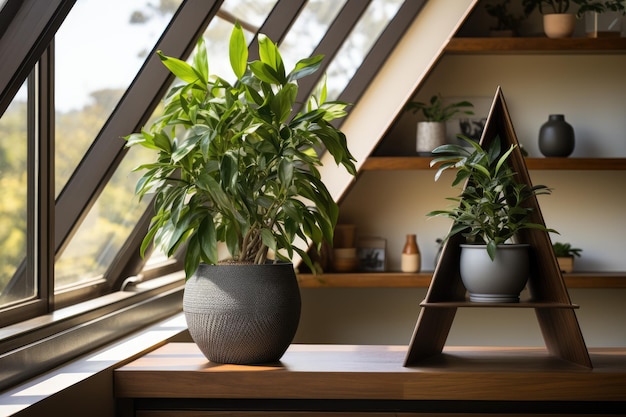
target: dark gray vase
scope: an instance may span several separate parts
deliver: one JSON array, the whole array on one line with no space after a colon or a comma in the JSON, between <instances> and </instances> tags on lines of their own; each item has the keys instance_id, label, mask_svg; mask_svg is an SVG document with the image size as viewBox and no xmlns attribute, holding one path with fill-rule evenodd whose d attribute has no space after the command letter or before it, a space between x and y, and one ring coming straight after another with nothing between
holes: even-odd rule
<instances>
[{"instance_id":1,"label":"dark gray vase","mask_svg":"<svg viewBox=\"0 0 626 417\"><path fill-rule=\"evenodd\" d=\"M301 297L292 263L268 264L263 265L239 264L201 265L195 275L186 281L183 300L183 309L191 337L209 361L220 363L248 364L278 362L291 343L298 327L301 309Z\"/></svg>"},{"instance_id":2,"label":"dark gray vase","mask_svg":"<svg viewBox=\"0 0 626 417\"><path fill-rule=\"evenodd\" d=\"M565 121L564 115L554 114L549 116L548 121L541 126L539 133L539 148L542 154L547 157L567 157L573 152L575 145L575 137L573 127Z\"/></svg>"}]
</instances>

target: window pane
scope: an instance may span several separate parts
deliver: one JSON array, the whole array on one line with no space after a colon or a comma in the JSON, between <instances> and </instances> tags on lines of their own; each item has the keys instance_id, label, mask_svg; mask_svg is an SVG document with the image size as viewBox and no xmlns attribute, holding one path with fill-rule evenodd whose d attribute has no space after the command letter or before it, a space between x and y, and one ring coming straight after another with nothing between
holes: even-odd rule
<instances>
[{"instance_id":1,"label":"window pane","mask_svg":"<svg viewBox=\"0 0 626 417\"><path fill-rule=\"evenodd\" d=\"M218 14L215 18L211 20L203 35L208 57L209 71L210 75L216 75L230 82L234 82L236 78L230 64L229 55L229 41L231 33L233 29L234 23L229 20L225 20ZM252 40L255 34L242 27L248 45ZM189 60L190 63L194 54L192 52L192 54Z\"/></svg>"},{"instance_id":2,"label":"window pane","mask_svg":"<svg viewBox=\"0 0 626 417\"><path fill-rule=\"evenodd\" d=\"M283 41L280 46L281 55L285 63L285 67L289 70L293 68L298 60L311 55L321 40L330 25L344 5L346 1L310 0L306 5L296 20Z\"/></svg>"},{"instance_id":3,"label":"window pane","mask_svg":"<svg viewBox=\"0 0 626 417\"><path fill-rule=\"evenodd\" d=\"M258 29L263 23L278 0L226 0L222 5L218 14L220 17L225 18L231 16L242 23L242 26L250 25Z\"/></svg>"},{"instance_id":4,"label":"window pane","mask_svg":"<svg viewBox=\"0 0 626 417\"><path fill-rule=\"evenodd\" d=\"M18 268L26 257L27 243L27 191L28 169L27 163L28 143L27 120L27 88L25 83L0 119L0 190L2 190L0 197L0 306L31 297L35 295L35 287L29 274L29 282L18 282L13 278ZM18 274L25 279L27 274Z\"/></svg>"},{"instance_id":5,"label":"window pane","mask_svg":"<svg viewBox=\"0 0 626 417\"><path fill-rule=\"evenodd\" d=\"M329 66L327 83L328 93L328 99L332 100L336 99L346 86L367 55L370 50L391 19L394 17L404 0L389 0L382 2L372 2L367 9Z\"/></svg>"},{"instance_id":6,"label":"window pane","mask_svg":"<svg viewBox=\"0 0 626 417\"><path fill-rule=\"evenodd\" d=\"M128 87L178 7L182 0L162 0L158 2L150 0L81 0L76 3L56 35L55 65L56 149L55 161L56 167L55 188L58 195L100 130L124 92Z\"/></svg>"},{"instance_id":7,"label":"window pane","mask_svg":"<svg viewBox=\"0 0 626 417\"><path fill-rule=\"evenodd\" d=\"M73 285L80 284L99 278L104 274L149 203L147 199L141 202L134 195L134 187L141 173L131 172L135 167L143 163L153 160L154 156L153 152L139 147L133 147L129 151L75 235L61 256L55 263L55 292Z\"/></svg>"}]
</instances>

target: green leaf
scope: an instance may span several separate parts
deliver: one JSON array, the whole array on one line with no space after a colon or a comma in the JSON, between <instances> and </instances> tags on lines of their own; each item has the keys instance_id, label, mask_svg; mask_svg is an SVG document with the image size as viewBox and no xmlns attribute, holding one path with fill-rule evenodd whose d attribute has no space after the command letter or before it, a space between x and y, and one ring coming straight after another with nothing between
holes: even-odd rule
<instances>
[{"instance_id":1,"label":"green leaf","mask_svg":"<svg viewBox=\"0 0 626 417\"><path fill-rule=\"evenodd\" d=\"M320 67L324 57L325 56L320 54L315 56L299 60L296 64L293 70L289 73L287 81L292 82L312 74L316 72ZM321 102L323 103L325 101L325 97Z\"/></svg>"},{"instance_id":2,"label":"green leaf","mask_svg":"<svg viewBox=\"0 0 626 417\"><path fill-rule=\"evenodd\" d=\"M194 83L200 79L201 79L201 75L190 65L186 62L176 58L172 57L165 56L161 51L156 51L161 60L164 65L177 77L183 81L189 83Z\"/></svg>"},{"instance_id":3,"label":"green leaf","mask_svg":"<svg viewBox=\"0 0 626 417\"><path fill-rule=\"evenodd\" d=\"M196 47L196 51L193 62L196 73L200 75L200 79L203 84L207 84L209 76L209 67L204 38L201 36L198 40Z\"/></svg>"},{"instance_id":4,"label":"green leaf","mask_svg":"<svg viewBox=\"0 0 626 417\"><path fill-rule=\"evenodd\" d=\"M270 66L260 61L254 61L249 64L251 70L254 75L262 81L271 84L281 85L282 83L278 73Z\"/></svg>"},{"instance_id":5,"label":"green leaf","mask_svg":"<svg viewBox=\"0 0 626 417\"><path fill-rule=\"evenodd\" d=\"M221 182L231 190L235 190L237 185L237 181L239 177L238 164L236 155L232 152L227 152L222 159L220 165L220 170Z\"/></svg>"},{"instance_id":6,"label":"green leaf","mask_svg":"<svg viewBox=\"0 0 626 417\"><path fill-rule=\"evenodd\" d=\"M490 258L493 262L495 259L497 247L495 240L490 240L487 244L487 251Z\"/></svg>"},{"instance_id":7,"label":"green leaf","mask_svg":"<svg viewBox=\"0 0 626 417\"><path fill-rule=\"evenodd\" d=\"M291 113L293 104L295 103L297 94L297 87L293 84L287 84L273 97L271 99L270 106L277 117L278 123L283 123L287 120Z\"/></svg>"},{"instance_id":8,"label":"green leaf","mask_svg":"<svg viewBox=\"0 0 626 417\"><path fill-rule=\"evenodd\" d=\"M292 160L286 159L282 159L279 163L278 172L278 176L284 187L290 187L293 180L294 172L294 165Z\"/></svg>"},{"instance_id":9,"label":"green leaf","mask_svg":"<svg viewBox=\"0 0 626 417\"><path fill-rule=\"evenodd\" d=\"M197 235L193 235L189 240L189 244L186 253L184 261L184 267L186 278L187 279L191 278L196 271L200 263L201 258L200 251L200 246L197 242Z\"/></svg>"},{"instance_id":10,"label":"green leaf","mask_svg":"<svg viewBox=\"0 0 626 417\"><path fill-rule=\"evenodd\" d=\"M282 58L276 45L268 37L263 34L259 34L258 39L260 61L272 69L279 84L286 84L285 70Z\"/></svg>"},{"instance_id":11,"label":"green leaf","mask_svg":"<svg viewBox=\"0 0 626 417\"><path fill-rule=\"evenodd\" d=\"M205 262L212 264L216 264L218 261L217 239L215 225L213 219L209 214L201 222L197 232L200 250L201 255Z\"/></svg>"},{"instance_id":12,"label":"green leaf","mask_svg":"<svg viewBox=\"0 0 626 417\"><path fill-rule=\"evenodd\" d=\"M508 151L503 154L498 161L495 169L495 173L498 173L502 165L506 163L506 161L515 148L515 145L511 145Z\"/></svg>"},{"instance_id":13,"label":"green leaf","mask_svg":"<svg viewBox=\"0 0 626 417\"><path fill-rule=\"evenodd\" d=\"M263 228L261 231L261 236L263 244L272 250L276 252L277 250L277 246L276 241L273 234L270 229Z\"/></svg>"},{"instance_id":14,"label":"green leaf","mask_svg":"<svg viewBox=\"0 0 626 417\"><path fill-rule=\"evenodd\" d=\"M236 23L230 38L229 53L230 63L233 70L238 80L239 80L244 76L247 66L248 54L248 50L243 31L239 23Z\"/></svg>"}]
</instances>

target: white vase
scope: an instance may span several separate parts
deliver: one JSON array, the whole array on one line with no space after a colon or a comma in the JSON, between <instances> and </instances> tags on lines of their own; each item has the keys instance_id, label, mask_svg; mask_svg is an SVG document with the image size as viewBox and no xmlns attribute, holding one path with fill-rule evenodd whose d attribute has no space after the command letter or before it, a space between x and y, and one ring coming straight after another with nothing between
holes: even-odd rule
<instances>
[{"instance_id":1,"label":"white vase","mask_svg":"<svg viewBox=\"0 0 626 417\"><path fill-rule=\"evenodd\" d=\"M585 13L585 30L587 37L597 38L602 37L620 37L621 35L623 17L620 12L608 11L603 13L589 12Z\"/></svg>"},{"instance_id":2,"label":"white vase","mask_svg":"<svg viewBox=\"0 0 626 417\"><path fill-rule=\"evenodd\" d=\"M437 122L423 121L418 123L417 128L416 149L418 153L431 153L433 149L446 143L446 127L444 122Z\"/></svg>"},{"instance_id":3,"label":"white vase","mask_svg":"<svg viewBox=\"0 0 626 417\"><path fill-rule=\"evenodd\" d=\"M566 38L571 37L575 29L576 19L574 14L559 13L557 14L547 14L543 15L543 25L546 36L550 38Z\"/></svg>"}]
</instances>

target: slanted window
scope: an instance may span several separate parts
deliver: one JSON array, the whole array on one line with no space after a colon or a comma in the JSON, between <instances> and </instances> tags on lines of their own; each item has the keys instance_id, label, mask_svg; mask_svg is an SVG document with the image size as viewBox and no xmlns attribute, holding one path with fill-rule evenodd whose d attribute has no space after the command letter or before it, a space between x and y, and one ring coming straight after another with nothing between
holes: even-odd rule
<instances>
[{"instance_id":1,"label":"slanted window","mask_svg":"<svg viewBox=\"0 0 626 417\"><path fill-rule=\"evenodd\" d=\"M29 147L28 130L27 83L24 84L0 119L0 188L1 192L0 201L0 308L22 301L31 299L38 293L33 277L20 281L12 279L23 264L27 254L28 240L28 221L29 217L28 200L29 163L28 158Z\"/></svg>"}]
</instances>

